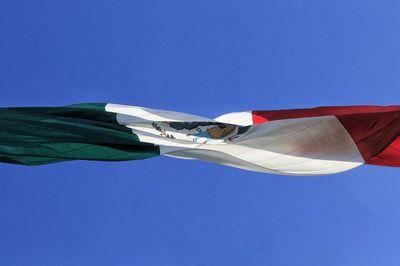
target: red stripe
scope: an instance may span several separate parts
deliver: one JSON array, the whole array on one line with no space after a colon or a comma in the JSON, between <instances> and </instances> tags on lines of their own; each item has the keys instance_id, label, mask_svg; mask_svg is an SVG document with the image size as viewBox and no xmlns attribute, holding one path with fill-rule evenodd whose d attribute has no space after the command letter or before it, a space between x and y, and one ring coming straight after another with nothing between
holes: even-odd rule
<instances>
[{"instance_id":1,"label":"red stripe","mask_svg":"<svg viewBox=\"0 0 400 266\"><path fill-rule=\"evenodd\" d=\"M384 112L395 111L400 110L400 106L346 106L340 107L335 106L331 107L322 107L302 109L276 110L267 110L269 111L260 110L252 111L253 120L254 124L261 123L269 121L294 118L311 117L329 115L341 115L363 113L379 113Z\"/></svg>"},{"instance_id":2,"label":"red stripe","mask_svg":"<svg viewBox=\"0 0 400 266\"><path fill-rule=\"evenodd\" d=\"M371 164L391 166L400 166L400 106L351 106L347 107L323 107L304 109L261 111L252 111L253 123L256 124L276 120L284 119L310 117L329 115L335 115L342 124L353 139L364 159L366 163Z\"/></svg>"},{"instance_id":3,"label":"red stripe","mask_svg":"<svg viewBox=\"0 0 400 266\"><path fill-rule=\"evenodd\" d=\"M370 163L377 156L393 143L400 133L400 111L389 111L391 112L374 113L339 115L337 117L342 124L353 139L356 144L366 163ZM400 157L396 156L386 163L391 166L390 161L394 161L400 163Z\"/></svg>"},{"instance_id":4,"label":"red stripe","mask_svg":"<svg viewBox=\"0 0 400 266\"><path fill-rule=\"evenodd\" d=\"M380 153L372 158L366 163L370 164L377 165L391 166L395 166L400 167L400 137L397 137L389 146Z\"/></svg>"},{"instance_id":5,"label":"red stripe","mask_svg":"<svg viewBox=\"0 0 400 266\"><path fill-rule=\"evenodd\" d=\"M264 116L261 116L257 114L254 113L258 111L252 111L252 118L253 124L259 124L270 121Z\"/></svg>"}]
</instances>

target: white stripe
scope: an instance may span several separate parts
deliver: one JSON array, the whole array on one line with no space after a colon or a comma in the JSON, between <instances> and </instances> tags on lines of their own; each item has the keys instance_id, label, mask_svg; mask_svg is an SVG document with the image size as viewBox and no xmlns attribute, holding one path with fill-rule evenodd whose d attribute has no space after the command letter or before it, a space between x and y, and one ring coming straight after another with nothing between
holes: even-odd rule
<instances>
[{"instance_id":1,"label":"white stripe","mask_svg":"<svg viewBox=\"0 0 400 266\"><path fill-rule=\"evenodd\" d=\"M214 119L214 120L219 122L232 124L244 126L252 125L253 123L251 110L247 112L238 112L225 114Z\"/></svg>"},{"instance_id":2,"label":"white stripe","mask_svg":"<svg viewBox=\"0 0 400 266\"><path fill-rule=\"evenodd\" d=\"M213 120L197 116L174 112L138 107L108 104L105 110L116 113L119 123L131 128L141 141L155 144L160 146L161 154L169 156L191 159L198 159L250 170L261 172L297 175L318 175L342 172L358 166L364 163L363 159L354 142L345 129L335 116L326 116L280 120L254 125L252 125L251 112L233 113L221 116ZM222 127L234 128L220 138L210 137L199 137L198 132L205 134L214 125L201 126L198 131L172 128L168 122L222 122L227 124ZM251 126L243 133L238 126L229 126L232 125Z\"/></svg>"}]
</instances>

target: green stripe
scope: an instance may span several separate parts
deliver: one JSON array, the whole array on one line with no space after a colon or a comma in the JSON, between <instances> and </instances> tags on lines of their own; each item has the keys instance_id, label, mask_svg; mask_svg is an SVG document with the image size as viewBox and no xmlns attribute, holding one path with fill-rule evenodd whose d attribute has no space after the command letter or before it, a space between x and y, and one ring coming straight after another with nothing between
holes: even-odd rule
<instances>
[{"instance_id":1,"label":"green stripe","mask_svg":"<svg viewBox=\"0 0 400 266\"><path fill-rule=\"evenodd\" d=\"M159 155L159 147L152 144L140 142L137 136L128 128L118 124L115 113L105 112L105 104L80 104L62 107L0 108L0 162L30 165L38 165L70 160L85 160L118 161L142 159Z\"/></svg>"}]
</instances>

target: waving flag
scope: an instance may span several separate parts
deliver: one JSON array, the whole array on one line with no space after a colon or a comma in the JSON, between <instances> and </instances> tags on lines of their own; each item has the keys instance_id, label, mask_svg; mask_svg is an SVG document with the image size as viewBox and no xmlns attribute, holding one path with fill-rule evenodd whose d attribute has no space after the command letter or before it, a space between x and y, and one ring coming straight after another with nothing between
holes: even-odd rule
<instances>
[{"instance_id":1,"label":"waving flag","mask_svg":"<svg viewBox=\"0 0 400 266\"><path fill-rule=\"evenodd\" d=\"M322 107L306 109L263 111L251 111L226 114L214 119L177 112L114 104L78 104L64 107L42 107L0 108L0 162L28 165L39 165L70 160L84 160L117 161L142 159L163 155L187 159L197 159L259 172L296 175L318 175L342 172L364 164L370 164L390 166L400 166L400 106L372 106Z\"/></svg>"}]
</instances>

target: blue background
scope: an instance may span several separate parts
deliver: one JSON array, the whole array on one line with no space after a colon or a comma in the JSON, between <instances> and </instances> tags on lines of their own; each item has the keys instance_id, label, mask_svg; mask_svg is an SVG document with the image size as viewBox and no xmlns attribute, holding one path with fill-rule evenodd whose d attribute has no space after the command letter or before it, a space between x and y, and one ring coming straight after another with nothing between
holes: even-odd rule
<instances>
[{"instance_id":1,"label":"blue background","mask_svg":"<svg viewBox=\"0 0 400 266\"><path fill-rule=\"evenodd\" d=\"M211 117L234 111L295 108L333 105L374 104L378 105L399 104L400 72L400 2L396 0L374 1L335 0L283 1L206 0L198 1L112 1L0 0L0 106L56 106L86 102L110 102L173 110ZM0 265L309 265L400 265L400 169L369 166L363 166L345 173L318 177L281 176L255 173L207 163L160 157L148 160L113 163L76 161L36 167L0 164Z\"/></svg>"}]
</instances>

